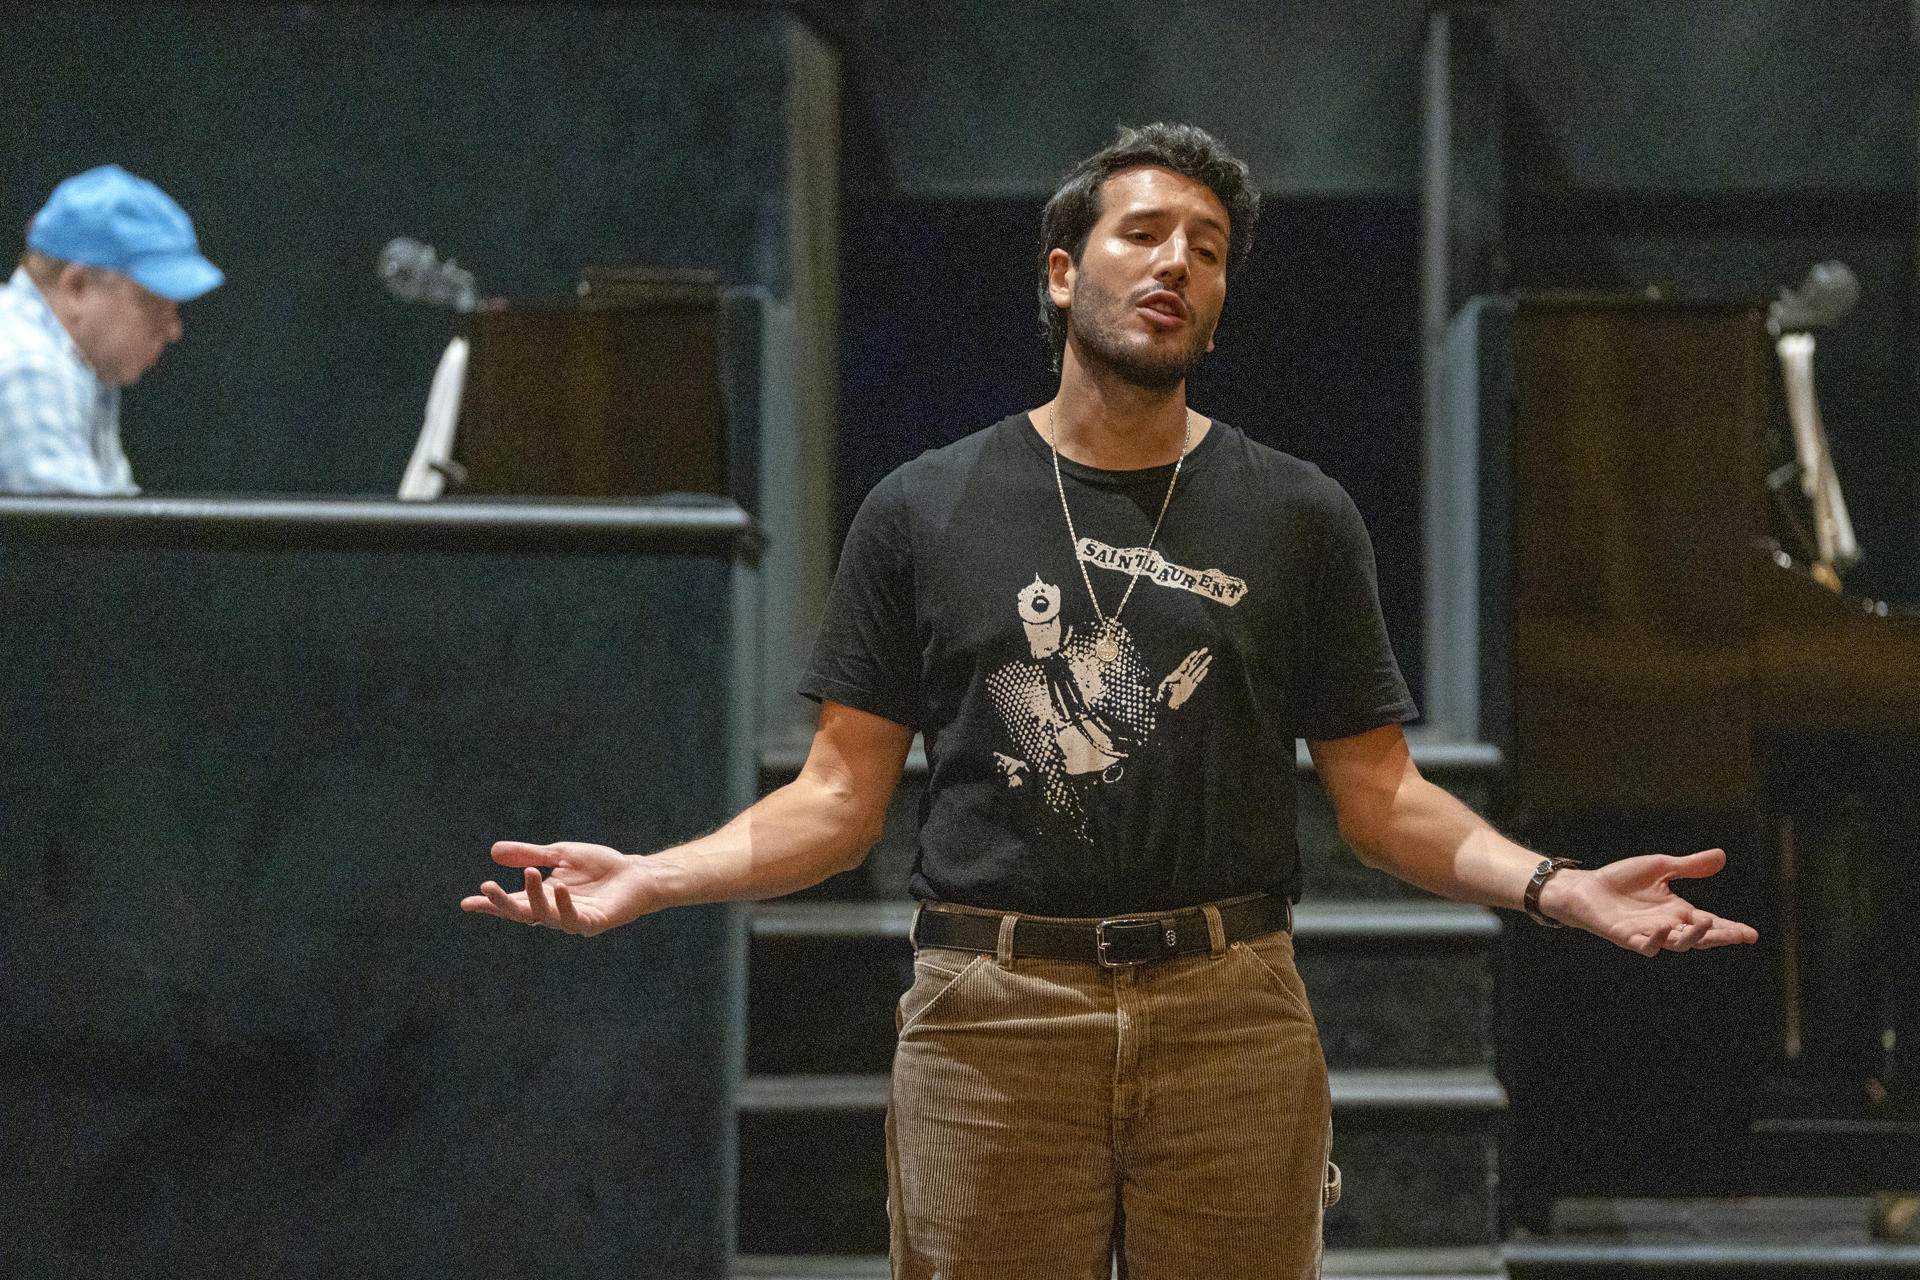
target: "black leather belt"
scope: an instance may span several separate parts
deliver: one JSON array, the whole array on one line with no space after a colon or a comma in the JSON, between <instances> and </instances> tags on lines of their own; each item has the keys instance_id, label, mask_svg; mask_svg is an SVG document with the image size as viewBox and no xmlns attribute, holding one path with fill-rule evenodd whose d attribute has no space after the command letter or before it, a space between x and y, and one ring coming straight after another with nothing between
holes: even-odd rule
<instances>
[{"instance_id":1,"label":"black leather belt","mask_svg":"<svg viewBox=\"0 0 1920 1280\"><path fill-rule=\"evenodd\" d=\"M1208 952L1212 947L1205 911L1197 907L1158 913L1136 913L1105 919L1058 919L1014 914L1012 949L1014 957L1062 959L1091 962L1114 968L1153 962L1185 954ZM958 910L927 902L918 913L913 933L915 945L997 953L1003 914ZM1265 894L1217 903L1228 944L1291 928L1291 904L1283 897Z\"/></svg>"}]
</instances>

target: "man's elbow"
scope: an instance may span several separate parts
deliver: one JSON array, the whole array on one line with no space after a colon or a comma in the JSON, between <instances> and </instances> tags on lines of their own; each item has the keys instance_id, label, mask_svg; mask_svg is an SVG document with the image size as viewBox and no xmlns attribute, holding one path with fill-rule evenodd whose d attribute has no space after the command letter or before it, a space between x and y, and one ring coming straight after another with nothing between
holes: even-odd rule
<instances>
[{"instance_id":1,"label":"man's elbow","mask_svg":"<svg viewBox=\"0 0 1920 1280\"><path fill-rule=\"evenodd\" d=\"M862 864L868 854L881 838L885 827L886 811L853 788L840 784L830 785L835 832L830 844L833 856L831 862L832 874L853 870Z\"/></svg>"},{"instance_id":2,"label":"man's elbow","mask_svg":"<svg viewBox=\"0 0 1920 1280\"><path fill-rule=\"evenodd\" d=\"M1386 844L1374 823L1348 819L1342 819L1338 824L1338 834L1362 865L1375 870L1391 870L1392 861L1386 852Z\"/></svg>"},{"instance_id":3,"label":"man's elbow","mask_svg":"<svg viewBox=\"0 0 1920 1280\"><path fill-rule=\"evenodd\" d=\"M884 828L884 813L877 818L858 812L846 814L842 822L837 823L833 838L830 842L829 874L838 874L858 868L880 838Z\"/></svg>"}]
</instances>

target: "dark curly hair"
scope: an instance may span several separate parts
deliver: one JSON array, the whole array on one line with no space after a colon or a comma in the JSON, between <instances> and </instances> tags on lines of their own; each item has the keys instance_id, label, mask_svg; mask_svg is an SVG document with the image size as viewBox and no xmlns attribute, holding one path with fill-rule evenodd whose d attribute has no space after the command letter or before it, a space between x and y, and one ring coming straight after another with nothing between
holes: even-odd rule
<instances>
[{"instance_id":1,"label":"dark curly hair","mask_svg":"<svg viewBox=\"0 0 1920 1280\"><path fill-rule=\"evenodd\" d=\"M1077 265L1101 212L1100 190L1107 179L1124 170L1147 166L1165 168L1208 187L1218 197L1229 216L1228 277L1236 275L1247 258L1259 212L1260 195L1250 182L1248 166L1203 129L1192 125L1157 122L1136 128L1122 126L1115 141L1072 166L1046 205L1041 216L1038 293L1040 325L1056 371L1060 368L1067 340L1067 312L1052 301L1049 290L1051 250L1065 249Z\"/></svg>"}]
</instances>

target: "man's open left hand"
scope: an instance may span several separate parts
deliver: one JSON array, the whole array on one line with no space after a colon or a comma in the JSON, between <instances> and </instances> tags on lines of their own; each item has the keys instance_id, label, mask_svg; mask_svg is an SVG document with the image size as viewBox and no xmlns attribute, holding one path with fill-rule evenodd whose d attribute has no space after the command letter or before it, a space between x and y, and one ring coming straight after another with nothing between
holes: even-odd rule
<instances>
[{"instance_id":1,"label":"man's open left hand","mask_svg":"<svg viewBox=\"0 0 1920 1280\"><path fill-rule=\"evenodd\" d=\"M1651 855L1628 858L1585 872L1559 872L1543 887L1541 909L1554 918L1601 936L1624 948L1649 956L1666 951L1682 951L1757 941L1758 933L1754 928L1693 906L1670 889L1669 881L1710 877L1724 867L1727 855L1718 848L1679 857Z\"/></svg>"}]
</instances>

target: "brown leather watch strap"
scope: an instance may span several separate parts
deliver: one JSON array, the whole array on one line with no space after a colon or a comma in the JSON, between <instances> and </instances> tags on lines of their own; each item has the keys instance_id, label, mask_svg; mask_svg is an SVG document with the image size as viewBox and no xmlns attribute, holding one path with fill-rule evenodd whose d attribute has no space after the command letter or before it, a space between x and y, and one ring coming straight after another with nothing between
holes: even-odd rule
<instances>
[{"instance_id":1,"label":"brown leather watch strap","mask_svg":"<svg viewBox=\"0 0 1920 1280\"><path fill-rule=\"evenodd\" d=\"M1545 882L1558 870L1568 867L1578 868L1582 863L1575 859L1560 857L1544 858L1535 869L1523 895L1523 907L1529 917L1537 924L1551 928L1563 928L1563 924L1545 915L1540 908L1540 895Z\"/></svg>"}]
</instances>

